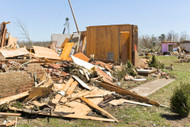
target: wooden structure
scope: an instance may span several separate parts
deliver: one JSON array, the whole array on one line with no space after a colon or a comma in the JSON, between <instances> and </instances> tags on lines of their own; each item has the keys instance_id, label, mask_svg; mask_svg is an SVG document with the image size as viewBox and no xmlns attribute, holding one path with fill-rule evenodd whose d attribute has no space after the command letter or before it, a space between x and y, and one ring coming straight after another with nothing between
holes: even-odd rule
<instances>
[{"instance_id":1,"label":"wooden structure","mask_svg":"<svg viewBox=\"0 0 190 127\"><path fill-rule=\"evenodd\" d=\"M87 43L86 46L86 55L89 57L94 54L95 58L95 59L106 60L112 60L116 62L121 62L126 63L127 59L128 60L132 61L133 64L135 64L135 49L137 49L138 43L138 27L135 25L129 25L125 24L123 25L113 25L95 26L91 26L87 27L86 36Z\"/></svg>"},{"instance_id":2,"label":"wooden structure","mask_svg":"<svg viewBox=\"0 0 190 127\"><path fill-rule=\"evenodd\" d=\"M179 44L179 42L167 41L162 41L161 44L162 53L167 52L171 52L176 51L174 50L178 48L177 47Z\"/></svg>"},{"instance_id":3,"label":"wooden structure","mask_svg":"<svg viewBox=\"0 0 190 127\"><path fill-rule=\"evenodd\" d=\"M4 46L6 46L6 39L5 41L7 31L6 24L11 23L9 22L4 22L1 24L0 35L0 44L1 48Z\"/></svg>"}]
</instances>

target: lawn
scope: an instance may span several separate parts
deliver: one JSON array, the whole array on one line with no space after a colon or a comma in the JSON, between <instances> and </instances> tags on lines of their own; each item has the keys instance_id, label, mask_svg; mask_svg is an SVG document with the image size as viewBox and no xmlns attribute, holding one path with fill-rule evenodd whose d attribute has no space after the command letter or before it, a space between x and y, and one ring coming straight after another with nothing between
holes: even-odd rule
<instances>
[{"instance_id":1,"label":"lawn","mask_svg":"<svg viewBox=\"0 0 190 127\"><path fill-rule=\"evenodd\" d=\"M127 126L132 127L138 127L136 126L143 127L166 127L164 126L173 127L186 127L190 126L190 117L185 118L181 118L175 114L171 112L170 112L169 108L154 107L145 107L134 105L126 104L121 105L123 106L116 106L118 107L110 106L104 108L119 120L119 123L113 123L103 122L88 120L79 120L55 118L39 118L23 119L23 118L18 120L18 127L73 127L125 127ZM161 89L149 96L150 99L153 99L164 105L165 105L169 106L170 102L170 97L171 97L176 86L180 84L180 82L190 82L190 63L177 63L177 57L173 56L158 56L157 58L168 67L171 64L173 64L174 70L170 72L171 75L175 75L176 77L176 81L175 81Z\"/></svg>"}]
</instances>

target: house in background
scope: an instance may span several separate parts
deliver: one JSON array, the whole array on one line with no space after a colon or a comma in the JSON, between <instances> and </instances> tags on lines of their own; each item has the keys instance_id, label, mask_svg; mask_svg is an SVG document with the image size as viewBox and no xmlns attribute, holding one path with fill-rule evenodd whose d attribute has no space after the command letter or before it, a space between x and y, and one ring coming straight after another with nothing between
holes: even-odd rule
<instances>
[{"instance_id":1,"label":"house in background","mask_svg":"<svg viewBox=\"0 0 190 127\"><path fill-rule=\"evenodd\" d=\"M180 45L181 49L182 49L186 52L190 53L190 41L185 40L185 41L180 42Z\"/></svg>"},{"instance_id":2,"label":"house in background","mask_svg":"<svg viewBox=\"0 0 190 127\"><path fill-rule=\"evenodd\" d=\"M179 42L168 41L164 41L161 43L161 47L162 53L167 52L172 52L177 50L177 46L179 45Z\"/></svg>"}]
</instances>

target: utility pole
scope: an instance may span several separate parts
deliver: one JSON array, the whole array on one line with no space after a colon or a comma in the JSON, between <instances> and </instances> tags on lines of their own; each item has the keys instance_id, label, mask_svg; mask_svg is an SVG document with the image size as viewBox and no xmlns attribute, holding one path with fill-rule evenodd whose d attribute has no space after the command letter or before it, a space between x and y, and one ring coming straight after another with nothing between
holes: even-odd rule
<instances>
[{"instance_id":1,"label":"utility pole","mask_svg":"<svg viewBox=\"0 0 190 127\"><path fill-rule=\"evenodd\" d=\"M79 30L76 19L75 18L74 12L72 8L72 6L70 0L68 0L72 14L74 19L77 30L78 34L79 32Z\"/></svg>"}]
</instances>

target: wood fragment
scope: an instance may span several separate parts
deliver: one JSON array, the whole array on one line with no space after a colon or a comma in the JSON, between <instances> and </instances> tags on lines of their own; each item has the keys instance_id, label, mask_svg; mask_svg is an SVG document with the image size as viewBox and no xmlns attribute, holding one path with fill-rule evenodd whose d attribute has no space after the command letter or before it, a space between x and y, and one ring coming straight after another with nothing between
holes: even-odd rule
<instances>
[{"instance_id":1,"label":"wood fragment","mask_svg":"<svg viewBox=\"0 0 190 127\"><path fill-rule=\"evenodd\" d=\"M39 112L33 111L32 113L31 110L18 109L18 108L13 107L9 107L10 110L23 112L31 114L41 115L48 116L52 116L66 118L82 119L88 119L93 120L104 121L111 122L115 122L115 120L111 119L101 118L89 116L81 116L73 114L65 115L58 114L46 112L39 111L41 112L37 111Z\"/></svg>"},{"instance_id":2,"label":"wood fragment","mask_svg":"<svg viewBox=\"0 0 190 127\"><path fill-rule=\"evenodd\" d=\"M119 94L124 95L129 95L137 99L146 103L151 104L156 106L160 106L161 105L157 102L153 100L148 99L148 98L134 93L130 91L117 86L109 83L107 82L103 82L97 81L97 83L103 87L108 90L114 91Z\"/></svg>"},{"instance_id":3,"label":"wood fragment","mask_svg":"<svg viewBox=\"0 0 190 127\"><path fill-rule=\"evenodd\" d=\"M32 101L32 104L38 107L41 107L49 104L46 103L40 103L37 101Z\"/></svg>"},{"instance_id":4,"label":"wood fragment","mask_svg":"<svg viewBox=\"0 0 190 127\"><path fill-rule=\"evenodd\" d=\"M73 78L70 78L66 84L65 84L61 90L64 94L65 93L73 82L74 81ZM56 104L60 101L63 96L59 94L57 94L53 100L52 98L52 103Z\"/></svg>"},{"instance_id":5,"label":"wood fragment","mask_svg":"<svg viewBox=\"0 0 190 127\"><path fill-rule=\"evenodd\" d=\"M107 82L112 83L113 81L113 79L107 74L98 67L96 69L97 74L101 77L103 77L102 80Z\"/></svg>"},{"instance_id":6,"label":"wood fragment","mask_svg":"<svg viewBox=\"0 0 190 127\"><path fill-rule=\"evenodd\" d=\"M69 57L71 51L74 44L74 43L69 42L67 43L66 43L60 56L61 59L63 60L67 60Z\"/></svg>"},{"instance_id":7,"label":"wood fragment","mask_svg":"<svg viewBox=\"0 0 190 127\"><path fill-rule=\"evenodd\" d=\"M113 100L109 102L108 103L112 105L116 105L115 106L125 103L128 103L138 105L150 107L153 105L137 102L133 101L124 99L120 99L118 100Z\"/></svg>"},{"instance_id":8,"label":"wood fragment","mask_svg":"<svg viewBox=\"0 0 190 127\"><path fill-rule=\"evenodd\" d=\"M0 115L7 116L20 116L22 114L20 113L10 113L4 112L0 112Z\"/></svg>"},{"instance_id":9,"label":"wood fragment","mask_svg":"<svg viewBox=\"0 0 190 127\"><path fill-rule=\"evenodd\" d=\"M73 75L73 78L79 82L79 84L80 84L85 88L89 90L91 90L91 88L79 78L78 77Z\"/></svg>"},{"instance_id":10,"label":"wood fragment","mask_svg":"<svg viewBox=\"0 0 190 127\"><path fill-rule=\"evenodd\" d=\"M114 122L118 122L118 120L113 116L106 111L95 104L89 100L84 97L80 97L80 99L86 103L88 103L86 104L93 108L99 111L101 111L99 112L103 114L102 115L108 116L107 117L112 119L116 121Z\"/></svg>"},{"instance_id":11,"label":"wood fragment","mask_svg":"<svg viewBox=\"0 0 190 127\"><path fill-rule=\"evenodd\" d=\"M72 83L68 90L67 89L66 95L68 95L68 96L72 94L78 84L78 82L76 81Z\"/></svg>"},{"instance_id":12,"label":"wood fragment","mask_svg":"<svg viewBox=\"0 0 190 127\"><path fill-rule=\"evenodd\" d=\"M6 126L7 127L15 125L17 123L15 121L11 121L5 124Z\"/></svg>"},{"instance_id":13,"label":"wood fragment","mask_svg":"<svg viewBox=\"0 0 190 127\"><path fill-rule=\"evenodd\" d=\"M28 90L27 92L25 92L15 95L3 98L0 99L0 105L2 105L10 102L16 100L23 98L29 95L29 94Z\"/></svg>"}]
</instances>

